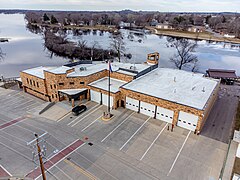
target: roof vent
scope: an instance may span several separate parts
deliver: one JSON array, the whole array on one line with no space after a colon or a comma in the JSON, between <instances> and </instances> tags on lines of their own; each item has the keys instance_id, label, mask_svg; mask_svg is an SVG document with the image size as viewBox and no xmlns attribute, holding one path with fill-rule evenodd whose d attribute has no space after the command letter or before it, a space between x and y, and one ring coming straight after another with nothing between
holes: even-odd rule
<instances>
[{"instance_id":1,"label":"roof vent","mask_svg":"<svg viewBox=\"0 0 240 180\"><path fill-rule=\"evenodd\" d=\"M193 90L197 87L195 86L191 88L193 89L191 90Z\"/></svg>"},{"instance_id":2,"label":"roof vent","mask_svg":"<svg viewBox=\"0 0 240 180\"><path fill-rule=\"evenodd\" d=\"M176 77L174 77L174 82L176 82Z\"/></svg>"},{"instance_id":3,"label":"roof vent","mask_svg":"<svg viewBox=\"0 0 240 180\"><path fill-rule=\"evenodd\" d=\"M205 92L205 87L203 87L202 92Z\"/></svg>"},{"instance_id":4,"label":"roof vent","mask_svg":"<svg viewBox=\"0 0 240 180\"><path fill-rule=\"evenodd\" d=\"M82 71L86 71L88 69L85 67L80 67L79 70Z\"/></svg>"},{"instance_id":5,"label":"roof vent","mask_svg":"<svg viewBox=\"0 0 240 180\"><path fill-rule=\"evenodd\" d=\"M174 93L176 93L176 89L174 89Z\"/></svg>"},{"instance_id":6,"label":"roof vent","mask_svg":"<svg viewBox=\"0 0 240 180\"><path fill-rule=\"evenodd\" d=\"M136 70L136 67L134 66L130 66L131 71L132 70Z\"/></svg>"}]
</instances>

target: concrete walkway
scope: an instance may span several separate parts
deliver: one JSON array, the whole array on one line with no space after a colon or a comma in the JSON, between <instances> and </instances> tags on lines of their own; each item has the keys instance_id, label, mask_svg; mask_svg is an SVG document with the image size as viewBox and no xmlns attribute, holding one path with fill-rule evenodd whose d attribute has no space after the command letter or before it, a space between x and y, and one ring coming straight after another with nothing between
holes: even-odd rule
<instances>
[{"instance_id":1,"label":"concrete walkway","mask_svg":"<svg viewBox=\"0 0 240 180\"><path fill-rule=\"evenodd\" d=\"M230 180L231 178L233 168L235 160L237 150L238 146L238 143L234 141L231 141L230 148L229 146L229 151L227 155L226 163L225 168L223 165L224 170L223 168L223 173L222 178L219 179L224 180Z\"/></svg>"}]
</instances>

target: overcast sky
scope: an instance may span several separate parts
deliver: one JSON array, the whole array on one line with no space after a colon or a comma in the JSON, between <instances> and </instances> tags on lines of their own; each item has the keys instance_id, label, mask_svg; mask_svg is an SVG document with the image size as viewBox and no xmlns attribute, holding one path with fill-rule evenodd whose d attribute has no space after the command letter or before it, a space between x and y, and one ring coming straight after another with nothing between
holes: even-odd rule
<instances>
[{"instance_id":1,"label":"overcast sky","mask_svg":"<svg viewBox=\"0 0 240 180\"><path fill-rule=\"evenodd\" d=\"M167 12L176 11L193 12L197 11L198 12L240 12L240 0L0 0L0 9L32 9L55 10L96 10L100 11L105 10L121 10L125 9L138 10L149 10Z\"/></svg>"}]
</instances>

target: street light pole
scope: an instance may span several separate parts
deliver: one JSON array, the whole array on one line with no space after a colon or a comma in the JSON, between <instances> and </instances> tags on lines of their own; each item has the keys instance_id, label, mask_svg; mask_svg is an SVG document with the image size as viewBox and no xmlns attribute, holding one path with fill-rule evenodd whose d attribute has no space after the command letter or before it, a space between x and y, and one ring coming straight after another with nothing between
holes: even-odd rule
<instances>
[{"instance_id":1,"label":"street light pole","mask_svg":"<svg viewBox=\"0 0 240 180\"><path fill-rule=\"evenodd\" d=\"M38 153L40 165L42 176L43 180L46 180L46 175L45 174L43 162L42 158L41 149L39 145L39 141L38 136L39 135L35 134L37 144L36 144L38 149Z\"/></svg>"}]
</instances>

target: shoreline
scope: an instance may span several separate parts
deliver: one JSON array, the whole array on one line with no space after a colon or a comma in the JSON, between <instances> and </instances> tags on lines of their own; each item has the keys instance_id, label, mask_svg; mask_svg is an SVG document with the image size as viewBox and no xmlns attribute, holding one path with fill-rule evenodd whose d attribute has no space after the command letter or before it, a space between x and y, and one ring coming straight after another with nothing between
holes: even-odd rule
<instances>
[{"instance_id":1,"label":"shoreline","mask_svg":"<svg viewBox=\"0 0 240 180\"><path fill-rule=\"evenodd\" d=\"M150 30L153 34L160 35L176 37L183 38L191 39L196 40L204 40L208 41L223 42L227 43L240 44L240 39L232 38L221 37L217 37L212 34L208 32L199 33L189 32L180 31L172 30L166 30L158 29L151 27L147 26L146 29Z\"/></svg>"}]
</instances>

